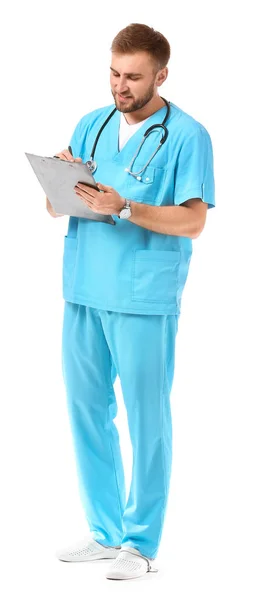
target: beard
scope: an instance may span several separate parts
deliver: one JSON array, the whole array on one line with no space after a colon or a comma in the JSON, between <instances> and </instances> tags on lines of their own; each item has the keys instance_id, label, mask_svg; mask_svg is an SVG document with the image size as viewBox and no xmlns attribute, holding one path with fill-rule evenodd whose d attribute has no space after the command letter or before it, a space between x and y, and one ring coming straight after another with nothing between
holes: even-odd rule
<instances>
[{"instance_id":1,"label":"beard","mask_svg":"<svg viewBox=\"0 0 255 600\"><path fill-rule=\"evenodd\" d=\"M111 90L114 100L116 108L121 112L126 113L133 112L142 108L151 100L154 94L154 82L152 82L150 86L147 90L145 94L141 97L137 99L127 98L128 106L127 105L123 105L123 103L118 101L117 97L117 93L112 90Z\"/></svg>"}]
</instances>

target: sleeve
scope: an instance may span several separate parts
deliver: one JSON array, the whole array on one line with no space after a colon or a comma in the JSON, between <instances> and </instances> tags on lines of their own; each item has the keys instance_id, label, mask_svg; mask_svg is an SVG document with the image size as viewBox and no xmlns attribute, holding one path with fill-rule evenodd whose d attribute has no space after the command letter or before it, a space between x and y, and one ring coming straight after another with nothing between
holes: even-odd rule
<instances>
[{"instance_id":1,"label":"sleeve","mask_svg":"<svg viewBox=\"0 0 255 600\"><path fill-rule=\"evenodd\" d=\"M174 198L174 204L179 205L191 198L200 198L211 208L215 206L215 193L213 149L210 135L204 127L201 125L185 139L178 156L175 175Z\"/></svg>"}]
</instances>

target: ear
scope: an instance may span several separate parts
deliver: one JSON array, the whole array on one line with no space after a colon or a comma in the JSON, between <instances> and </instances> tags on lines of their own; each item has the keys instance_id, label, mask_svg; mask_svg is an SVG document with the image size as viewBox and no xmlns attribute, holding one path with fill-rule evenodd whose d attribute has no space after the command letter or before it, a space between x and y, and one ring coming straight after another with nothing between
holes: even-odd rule
<instances>
[{"instance_id":1,"label":"ear","mask_svg":"<svg viewBox=\"0 0 255 600\"><path fill-rule=\"evenodd\" d=\"M168 67L165 67L159 71L157 75L155 83L159 88L164 82L167 78L168 74Z\"/></svg>"}]
</instances>

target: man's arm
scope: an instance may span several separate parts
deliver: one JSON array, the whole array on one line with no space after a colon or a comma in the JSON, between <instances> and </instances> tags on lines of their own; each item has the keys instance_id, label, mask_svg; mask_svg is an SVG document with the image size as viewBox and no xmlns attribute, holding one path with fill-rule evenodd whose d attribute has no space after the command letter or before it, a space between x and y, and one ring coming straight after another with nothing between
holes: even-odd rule
<instances>
[{"instance_id":1,"label":"man's arm","mask_svg":"<svg viewBox=\"0 0 255 600\"><path fill-rule=\"evenodd\" d=\"M198 237L204 228L207 212L207 203L203 202L200 198L192 198L183 203L179 206L152 206L147 204L135 202L131 200L131 207L132 215L128 220L135 224L155 232L170 235L189 237L193 239Z\"/></svg>"},{"instance_id":2,"label":"man's arm","mask_svg":"<svg viewBox=\"0 0 255 600\"><path fill-rule=\"evenodd\" d=\"M203 229L205 223L208 204L204 202L201 198L192 198L185 201L180 205L166 206L152 206L144 203L140 203L130 200L132 214L128 220L137 225L158 233L195 238L199 236ZM93 211L100 214L119 215L125 204L125 198L118 193L113 187L97 182L98 191L89 187L79 181L74 188L75 192L84 202Z\"/></svg>"}]
</instances>

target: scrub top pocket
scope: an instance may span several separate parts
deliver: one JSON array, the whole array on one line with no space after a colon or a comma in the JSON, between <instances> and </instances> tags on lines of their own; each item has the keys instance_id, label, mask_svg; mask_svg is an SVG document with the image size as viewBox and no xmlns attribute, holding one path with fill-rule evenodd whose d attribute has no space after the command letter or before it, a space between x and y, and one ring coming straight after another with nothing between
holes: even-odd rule
<instances>
[{"instance_id":1,"label":"scrub top pocket","mask_svg":"<svg viewBox=\"0 0 255 600\"><path fill-rule=\"evenodd\" d=\"M133 258L132 287L132 300L135 301L162 303L169 304L175 304L177 300L178 282L180 259L181 255L180 251L162 250L135 250Z\"/></svg>"},{"instance_id":2,"label":"scrub top pocket","mask_svg":"<svg viewBox=\"0 0 255 600\"><path fill-rule=\"evenodd\" d=\"M72 287L74 276L76 260L77 242L77 238L66 236L65 235L64 242L63 268L63 285L64 289L68 289Z\"/></svg>"},{"instance_id":3,"label":"scrub top pocket","mask_svg":"<svg viewBox=\"0 0 255 600\"><path fill-rule=\"evenodd\" d=\"M166 175L166 169L148 166L142 173L135 177L128 173L127 188L128 199L136 201L142 201L145 203L154 205L159 204L162 196L164 183ZM140 171L144 166L136 163L132 170L136 171Z\"/></svg>"}]
</instances>

